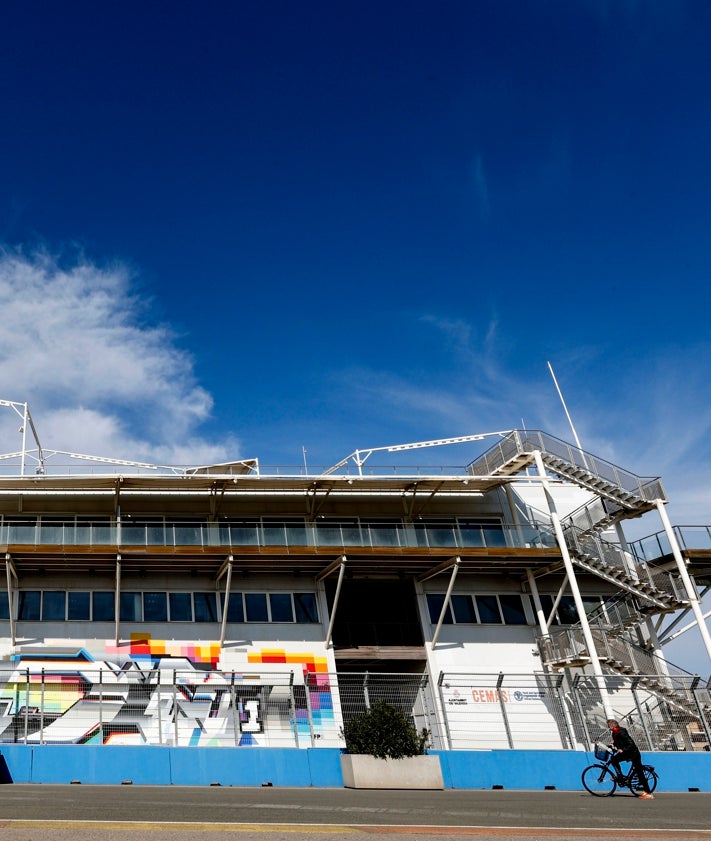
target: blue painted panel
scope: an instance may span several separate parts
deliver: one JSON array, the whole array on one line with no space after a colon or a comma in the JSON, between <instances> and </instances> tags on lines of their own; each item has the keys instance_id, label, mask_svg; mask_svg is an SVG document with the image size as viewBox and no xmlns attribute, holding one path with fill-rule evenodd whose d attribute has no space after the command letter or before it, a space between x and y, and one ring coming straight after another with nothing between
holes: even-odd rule
<instances>
[{"instance_id":1,"label":"blue painted panel","mask_svg":"<svg viewBox=\"0 0 711 841\"><path fill-rule=\"evenodd\" d=\"M488 789L501 785L506 789L543 790L548 786L553 786L558 790L582 790L581 775L584 768L595 761L592 752L574 751L521 751L494 750L490 751L467 751L435 752L440 756L445 788ZM711 791L711 753L644 752L642 761L654 766L660 777L659 790L686 791L693 788L707 792Z\"/></svg>"},{"instance_id":2,"label":"blue painted panel","mask_svg":"<svg viewBox=\"0 0 711 841\"><path fill-rule=\"evenodd\" d=\"M325 748L321 749L315 748L307 750L309 762L311 785L315 787L343 787L343 778L340 759L342 750Z\"/></svg>"},{"instance_id":3,"label":"blue painted panel","mask_svg":"<svg viewBox=\"0 0 711 841\"><path fill-rule=\"evenodd\" d=\"M20 783L27 783L31 782L32 776L32 750L26 746L13 744L3 744L0 749L0 753L7 767L7 772L11 782Z\"/></svg>"},{"instance_id":4,"label":"blue painted panel","mask_svg":"<svg viewBox=\"0 0 711 841\"><path fill-rule=\"evenodd\" d=\"M277 786L299 787L311 785L308 751L295 748L197 748L171 748L172 782L177 785L198 785L215 783L234 786L260 786L267 783Z\"/></svg>"},{"instance_id":5,"label":"blue painted panel","mask_svg":"<svg viewBox=\"0 0 711 841\"><path fill-rule=\"evenodd\" d=\"M32 747L32 783L69 783L76 779L85 784L119 784L129 779L135 784L171 784L169 748L149 746L98 746L76 745L64 746L44 745Z\"/></svg>"},{"instance_id":6,"label":"blue painted panel","mask_svg":"<svg viewBox=\"0 0 711 841\"><path fill-rule=\"evenodd\" d=\"M275 786L298 787L341 787L343 783L340 764L341 749L222 748L135 746L40 745L30 746L9 744L0 746L0 752L13 782L66 784L78 779L84 784L119 784L127 779L138 785L206 785L259 786L270 781ZM506 789L543 790L549 785L561 790L582 790L580 776L584 767L594 761L592 754L581 751L495 751L438 751L446 788L469 789L489 789L500 785ZM644 752L643 761L655 766L660 776L659 790L711 792L711 753Z\"/></svg>"},{"instance_id":7,"label":"blue painted panel","mask_svg":"<svg viewBox=\"0 0 711 841\"><path fill-rule=\"evenodd\" d=\"M644 752L643 757L643 763L653 765L660 777L659 789L671 791L686 791L696 788L703 792L711 792L711 753L702 752L677 753L673 752Z\"/></svg>"}]
</instances>

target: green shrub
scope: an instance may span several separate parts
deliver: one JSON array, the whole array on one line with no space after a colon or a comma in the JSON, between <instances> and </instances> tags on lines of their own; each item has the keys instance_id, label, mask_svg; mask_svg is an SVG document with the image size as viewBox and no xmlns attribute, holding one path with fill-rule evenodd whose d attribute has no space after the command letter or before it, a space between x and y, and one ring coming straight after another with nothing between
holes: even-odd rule
<instances>
[{"instance_id":1,"label":"green shrub","mask_svg":"<svg viewBox=\"0 0 711 841\"><path fill-rule=\"evenodd\" d=\"M429 743L429 732L426 728L419 732L406 714L382 700L377 700L369 710L353 718L343 727L342 734L346 742L346 751L350 754L367 754L379 758L390 758L395 759L423 754Z\"/></svg>"}]
</instances>

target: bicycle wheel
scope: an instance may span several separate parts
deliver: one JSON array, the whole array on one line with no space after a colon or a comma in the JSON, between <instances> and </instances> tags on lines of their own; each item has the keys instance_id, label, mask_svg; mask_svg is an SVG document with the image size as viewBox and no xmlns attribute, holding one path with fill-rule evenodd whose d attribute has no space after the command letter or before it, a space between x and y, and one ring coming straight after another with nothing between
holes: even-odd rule
<instances>
[{"instance_id":1,"label":"bicycle wheel","mask_svg":"<svg viewBox=\"0 0 711 841\"><path fill-rule=\"evenodd\" d=\"M658 780L658 775L652 766L644 765L643 769L645 777L650 793L654 792L657 786ZM632 792L635 796L639 796L644 790L644 788L639 781L637 774L633 773L630 779L629 786Z\"/></svg>"},{"instance_id":2,"label":"bicycle wheel","mask_svg":"<svg viewBox=\"0 0 711 841\"><path fill-rule=\"evenodd\" d=\"M613 794L617 787L613 774L610 768L604 765L595 764L585 768L582 774L582 781L583 785L588 792L596 796L609 796Z\"/></svg>"}]
</instances>

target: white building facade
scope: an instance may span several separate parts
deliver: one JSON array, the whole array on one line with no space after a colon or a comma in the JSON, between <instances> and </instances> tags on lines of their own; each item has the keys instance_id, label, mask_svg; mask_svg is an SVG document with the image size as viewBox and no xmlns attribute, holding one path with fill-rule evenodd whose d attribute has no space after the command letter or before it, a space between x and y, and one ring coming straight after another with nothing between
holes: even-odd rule
<instances>
[{"instance_id":1,"label":"white building facade","mask_svg":"<svg viewBox=\"0 0 711 841\"><path fill-rule=\"evenodd\" d=\"M0 599L0 742L48 743L332 747L342 745L342 722L380 697L408 711L440 749L517 748L577 748L593 742L609 714L627 722L645 748L701 751L710 745L708 682L663 659L663 640L682 622L695 621L711 663L711 646L699 603L711 578L709 529L674 529L666 518L664 489L658 478L641 478L542 432L513 431L412 445L408 448L448 444L490 446L460 469L376 469L374 450L356 452L331 469L312 474L262 474L257 460L189 469L113 463L112 473L77 473L32 451L38 469L30 475L24 455L16 475L0 476L0 534L7 581ZM626 519L650 517L649 539L628 544L623 531Z\"/></svg>"}]
</instances>

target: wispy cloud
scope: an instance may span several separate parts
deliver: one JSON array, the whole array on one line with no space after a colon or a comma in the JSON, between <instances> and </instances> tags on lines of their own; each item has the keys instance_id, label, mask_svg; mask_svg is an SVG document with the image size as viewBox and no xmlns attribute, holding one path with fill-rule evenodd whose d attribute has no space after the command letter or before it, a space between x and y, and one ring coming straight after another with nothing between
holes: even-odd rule
<instances>
[{"instance_id":1,"label":"wispy cloud","mask_svg":"<svg viewBox=\"0 0 711 841\"><path fill-rule=\"evenodd\" d=\"M3 314L3 329L0 333L0 380L3 399L29 403L44 448L168 463L197 463L236 456L237 441L225 441L217 445L199 436L199 425L209 417L213 398L196 382L190 355L178 347L176 336L167 326L150 322L149 304L135 293L131 272L123 265L99 266L80 256L67 262L46 252L30 254L7 250L0 252L0 304ZM0 450L7 452L20 448L16 421L2 413L0 420Z\"/></svg>"},{"instance_id":2,"label":"wispy cloud","mask_svg":"<svg viewBox=\"0 0 711 841\"><path fill-rule=\"evenodd\" d=\"M710 522L708 476L711 472L711 413L705 384L711 376L711 354L707 345L674 349L667 346L650 346L627 364L621 364L614 347L576 345L550 353L529 338L514 340L497 318L478 326L463 319L428 315L417 319L419 333L426 327L440 334L444 358L449 357L449 366L440 361L438 374L426 380L418 375L384 370L352 370L343 377L352 405L359 405L363 416L377 417L382 429L422 433L431 438L507 429L524 424L572 442L572 433L545 362L551 359L583 448L636 474L661 476L670 499L670 515L676 523Z\"/></svg>"},{"instance_id":3,"label":"wispy cloud","mask_svg":"<svg viewBox=\"0 0 711 841\"><path fill-rule=\"evenodd\" d=\"M478 204L479 216L484 221L488 221L491 216L491 208L487 180L482 155L478 153L474 158L471 167L471 176L474 189Z\"/></svg>"}]
</instances>

